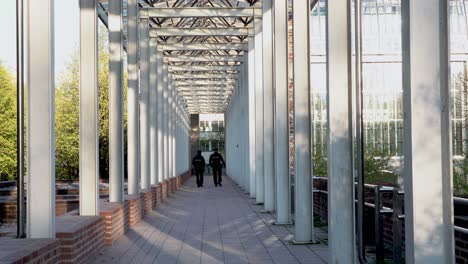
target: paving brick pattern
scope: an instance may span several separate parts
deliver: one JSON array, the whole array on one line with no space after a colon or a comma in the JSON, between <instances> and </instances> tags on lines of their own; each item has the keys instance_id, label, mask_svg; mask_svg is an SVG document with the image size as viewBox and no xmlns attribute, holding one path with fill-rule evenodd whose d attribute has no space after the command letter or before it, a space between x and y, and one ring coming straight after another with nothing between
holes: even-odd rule
<instances>
[{"instance_id":1,"label":"paving brick pattern","mask_svg":"<svg viewBox=\"0 0 468 264\"><path fill-rule=\"evenodd\" d=\"M293 264L299 263L316 264L327 263L328 253L327 246L323 244L313 245L290 245L288 241L293 238L292 226L272 226L273 215L261 213L261 207L253 205L253 201L228 178L224 176L223 187L214 188L208 176L204 188L196 188L195 180L193 176L182 187L163 203L144 217L141 222L131 228L111 246L104 248L103 252L95 259L95 263L161 263L165 264L178 263L202 264L223 263L229 264L262 263ZM320 237L326 238L326 233L320 230L316 233Z\"/></svg>"}]
</instances>

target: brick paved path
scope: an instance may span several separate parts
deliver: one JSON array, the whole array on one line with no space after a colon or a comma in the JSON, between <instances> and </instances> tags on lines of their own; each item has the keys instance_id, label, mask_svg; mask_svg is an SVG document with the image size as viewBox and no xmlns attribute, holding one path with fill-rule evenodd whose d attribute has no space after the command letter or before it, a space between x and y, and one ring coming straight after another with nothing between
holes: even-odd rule
<instances>
[{"instance_id":1,"label":"brick paved path","mask_svg":"<svg viewBox=\"0 0 468 264\"><path fill-rule=\"evenodd\" d=\"M133 227L111 247L106 247L95 263L155 263L168 264L175 263L200 264L223 263L230 264L253 263L274 263L287 264L300 263L317 264L326 263L328 252L327 246L322 244L316 245L290 245L287 241L293 238L292 227L276 226L272 225L273 215L261 213L261 207L253 204L254 200L249 199L228 177L223 177L223 187L214 188L211 176L205 176L205 188L196 188L194 176L180 189L154 211L144 217L142 221ZM326 238L326 233L317 230L318 237Z\"/></svg>"}]
</instances>

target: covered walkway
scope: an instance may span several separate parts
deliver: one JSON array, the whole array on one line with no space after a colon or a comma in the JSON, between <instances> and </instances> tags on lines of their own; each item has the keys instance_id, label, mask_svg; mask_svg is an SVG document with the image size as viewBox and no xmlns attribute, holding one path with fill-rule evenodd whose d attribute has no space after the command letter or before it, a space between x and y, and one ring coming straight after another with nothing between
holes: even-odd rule
<instances>
[{"instance_id":1,"label":"covered walkway","mask_svg":"<svg viewBox=\"0 0 468 264\"><path fill-rule=\"evenodd\" d=\"M391 259L398 263L437 264L454 262L463 263L468 251L455 250L455 245L465 245L468 228L454 225L450 111L449 21L447 0L412 0L385 7L398 13L401 24L401 52L391 55L401 60L401 121L395 139L403 142L401 161L404 167L393 188L372 186L375 196L372 205L366 197L365 173L366 159L364 117L369 115L362 107L366 101L363 74L365 58L361 49L368 44L361 26L361 14L369 11L366 1L337 0L329 1L283 0L157 0L80 0L79 145L79 215L67 218L71 222L81 222L72 230L63 230L63 219L56 216L56 166L54 46L54 0L28 0L24 9L18 0L18 81L18 106L18 238L45 239L53 244L59 238L61 249L51 250L73 263L100 250L104 243L114 245L104 251L98 262L141 263L141 259L161 263L219 263L324 263L329 249L329 263L384 263L390 256L385 247L383 230L393 230ZM192 177L181 192L173 193L190 176L191 160L199 146L199 114L225 115L226 174L233 178L220 188L195 188ZM107 26L109 45L108 125L109 151L107 168L109 172L108 195L101 196L99 126L98 18ZM325 122L321 123L327 155L322 169L328 177L320 190L314 187L315 150L313 124L314 116L312 94L317 88L310 80L322 79L327 92L323 96ZM310 40L319 36L310 26L311 9L323 4L326 37L320 38L323 54L317 56ZM320 227L313 223L318 193L324 196L321 213L327 217L328 237L326 244ZM391 192L395 206L392 210L382 196ZM314 65L314 56L327 65L319 72ZM369 237L369 223L375 223L375 237ZM27 133L27 161L25 155L23 130ZM387 227L383 226L384 215L393 221ZM28 98L26 112L22 95L26 93ZM396 83L400 79L381 74ZM8 247L10 242L6 240L0 246ZM44 258L51 255L45 247ZM144 221L137 223L143 213ZM67 239L76 236L83 240Z\"/></svg>"},{"instance_id":2,"label":"covered walkway","mask_svg":"<svg viewBox=\"0 0 468 264\"><path fill-rule=\"evenodd\" d=\"M206 183L204 188L196 188L194 177L187 181L183 187L164 203L145 216L143 220L133 227L110 247L106 247L94 263L188 263L192 264L201 263L279 263L283 264L304 263L312 264L327 263L328 248L324 243L313 245L290 245L289 240L293 239L293 230L285 226L276 226L272 225L274 218L272 214L261 213L262 207L257 205L228 178L224 176L223 187L215 188L211 181L211 176L205 176ZM316 228L317 239L326 238L326 232Z\"/></svg>"}]
</instances>

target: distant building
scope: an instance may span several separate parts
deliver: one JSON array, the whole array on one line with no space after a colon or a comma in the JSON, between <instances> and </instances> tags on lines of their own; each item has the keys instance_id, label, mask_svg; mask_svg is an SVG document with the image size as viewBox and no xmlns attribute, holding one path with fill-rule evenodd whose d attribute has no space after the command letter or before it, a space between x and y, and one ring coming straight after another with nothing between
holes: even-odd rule
<instances>
[{"instance_id":1,"label":"distant building","mask_svg":"<svg viewBox=\"0 0 468 264\"><path fill-rule=\"evenodd\" d=\"M224 114L200 114L200 125L199 123L200 131L200 147L201 151L207 162L209 157L213 151L214 148L218 148L219 152L224 155L225 151L225 135Z\"/></svg>"}]
</instances>

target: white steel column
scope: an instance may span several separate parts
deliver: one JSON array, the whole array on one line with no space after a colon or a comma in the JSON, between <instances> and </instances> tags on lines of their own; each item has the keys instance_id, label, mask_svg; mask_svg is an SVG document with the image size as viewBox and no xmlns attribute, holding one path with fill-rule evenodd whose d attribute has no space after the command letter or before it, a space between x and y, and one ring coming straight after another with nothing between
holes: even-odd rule
<instances>
[{"instance_id":1,"label":"white steel column","mask_svg":"<svg viewBox=\"0 0 468 264\"><path fill-rule=\"evenodd\" d=\"M150 164L150 135L149 131L150 127L150 91L149 93L150 85L150 40L148 32L149 30L149 23L148 19L140 19L140 121L141 167L141 189L146 189L150 188L150 173L151 169Z\"/></svg>"},{"instance_id":2,"label":"white steel column","mask_svg":"<svg viewBox=\"0 0 468 264\"><path fill-rule=\"evenodd\" d=\"M170 163L171 169L171 177L175 177L175 160L176 156L175 147L175 127L176 121L175 123L176 117L175 104L176 98L175 85L172 78L172 74L170 78L171 84L171 103L170 107L171 115L171 121L170 119L171 124L171 128L170 132L171 138L170 144L171 150L171 165Z\"/></svg>"},{"instance_id":3,"label":"white steel column","mask_svg":"<svg viewBox=\"0 0 468 264\"><path fill-rule=\"evenodd\" d=\"M138 30L139 19L138 14L139 5L137 0L128 0L127 14L128 20L128 42L127 46L128 66L127 108L128 114L127 137L128 189L128 194L139 194L140 170L140 158L139 112L139 84L138 41L139 37ZM82 21L80 25L84 25Z\"/></svg>"},{"instance_id":4,"label":"white steel column","mask_svg":"<svg viewBox=\"0 0 468 264\"><path fill-rule=\"evenodd\" d=\"M168 69L167 64L163 62L163 117L163 130L164 160L164 180L167 180L169 177L169 166L168 139L168 94L169 90L168 85Z\"/></svg>"},{"instance_id":5,"label":"white steel column","mask_svg":"<svg viewBox=\"0 0 468 264\"><path fill-rule=\"evenodd\" d=\"M158 105L157 90L157 40L153 38L149 40L150 44L149 55L150 60L149 71L149 114L149 129L150 147L149 145L150 153L150 157L149 161L150 165L150 184L154 185L158 184L158 151L157 128L157 109Z\"/></svg>"},{"instance_id":6,"label":"white steel column","mask_svg":"<svg viewBox=\"0 0 468 264\"><path fill-rule=\"evenodd\" d=\"M27 185L28 202L27 211L27 238L55 238L55 125L54 121L55 113L54 94L55 90L54 75L54 0L38 0L27 2L28 27L26 40L28 41L27 79L28 95L28 119L27 134L28 138L27 173L28 180Z\"/></svg>"},{"instance_id":7,"label":"white steel column","mask_svg":"<svg viewBox=\"0 0 468 264\"><path fill-rule=\"evenodd\" d=\"M310 78L309 47L309 6L307 0L293 0L293 47L294 103L294 126L295 148L295 229L295 243L308 243L313 242L314 238L313 227L313 219L312 184L311 180L312 174L311 153L310 98Z\"/></svg>"},{"instance_id":8,"label":"white steel column","mask_svg":"<svg viewBox=\"0 0 468 264\"><path fill-rule=\"evenodd\" d=\"M173 177L173 148L172 141L173 133L172 135L173 121L173 111L172 107L173 103L173 84L171 74L168 74L168 90L167 113L168 117L167 126L168 124L167 131L167 135L168 153L167 151L168 159L168 177L171 178Z\"/></svg>"},{"instance_id":9,"label":"white steel column","mask_svg":"<svg viewBox=\"0 0 468 264\"><path fill-rule=\"evenodd\" d=\"M157 64L157 102L158 100L157 107L157 120L158 146L158 183L162 182L164 179L164 148L163 141L164 143L163 118L163 106L164 102L163 93L164 88L163 85L163 55L161 51L157 51L157 58L156 56Z\"/></svg>"},{"instance_id":10,"label":"white steel column","mask_svg":"<svg viewBox=\"0 0 468 264\"><path fill-rule=\"evenodd\" d=\"M287 0L275 0L273 9L274 15L274 58L273 66L275 74L274 81L274 97L275 101L274 114L275 119L274 126L274 158L276 186L276 224L291 224L290 193L289 166L289 107L288 84L288 17Z\"/></svg>"},{"instance_id":11,"label":"white steel column","mask_svg":"<svg viewBox=\"0 0 468 264\"><path fill-rule=\"evenodd\" d=\"M255 115L256 121L256 134L255 138L256 158L256 200L257 204L264 204L264 176L263 147L263 67L262 63L263 59L262 32L262 22L260 18L255 18L254 22L255 32L254 40L255 42L255 104L256 113Z\"/></svg>"},{"instance_id":12,"label":"white steel column","mask_svg":"<svg viewBox=\"0 0 468 264\"><path fill-rule=\"evenodd\" d=\"M263 46L263 117L264 124L263 131L263 142L264 174L264 207L265 211L275 211L275 187L274 156L273 133L274 129L273 118L274 109L273 104L273 45L272 4L272 0L264 0L262 5L263 13L262 24Z\"/></svg>"},{"instance_id":13,"label":"white steel column","mask_svg":"<svg viewBox=\"0 0 468 264\"><path fill-rule=\"evenodd\" d=\"M249 126L248 103L248 71L247 54L244 54L242 60L243 64L241 68L242 70L241 86L242 88L241 92L242 108L242 114L241 121L243 125L242 140L241 145L242 149L243 167L242 174L244 185L244 190L247 194L250 190L250 170L249 147Z\"/></svg>"},{"instance_id":14,"label":"white steel column","mask_svg":"<svg viewBox=\"0 0 468 264\"><path fill-rule=\"evenodd\" d=\"M255 139L256 135L256 112L255 105L256 100L255 96L256 92L255 87L256 87L255 82L255 45L254 38L249 37L248 42L248 108L249 130L249 145L249 165L250 173L249 171L250 183L250 198L256 198L256 143Z\"/></svg>"},{"instance_id":15,"label":"white steel column","mask_svg":"<svg viewBox=\"0 0 468 264\"><path fill-rule=\"evenodd\" d=\"M455 263L454 249L453 204L451 147L449 58L448 1L442 0L412 0L402 4L403 26L403 86L404 94L403 98L404 120L404 165L406 262L420 264Z\"/></svg>"},{"instance_id":16,"label":"white steel column","mask_svg":"<svg viewBox=\"0 0 468 264\"><path fill-rule=\"evenodd\" d=\"M354 209L355 205L354 186L353 163L352 118L352 103L351 41L350 0L328 1L327 13L328 17L327 24L327 77L328 91L327 95L328 141L328 207L330 263L345 263L355 259L355 226Z\"/></svg>"},{"instance_id":17,"label":"white steel column","mask_svg":"<svg viewBox=\"0 0 468 264\"><path fill-rule=\"evenodd\" d=\"M98 204L99 202L99 163L98 108L98 32L97 0L80 0L80 100L80 159L80 177L79 185L80 189L79 196L79 207L80 215L94 216L99 214Z\"/></svg>"},{"instance_id":18,"label":"white steel column","mask_svg":"<svg viewBox=\"0 0 468 264\"><path fill-rule=\"evenodd\" d=\"M123 146L123 82L122 77L123 67L122 62L123 50L122 41L123 37L122 4L121 0L109 0L109 7L108 25L109 31L109 94L109 202L122 202L124 197L124 167L123 157L124 153Z\"/></svg>"}]
</instances>

